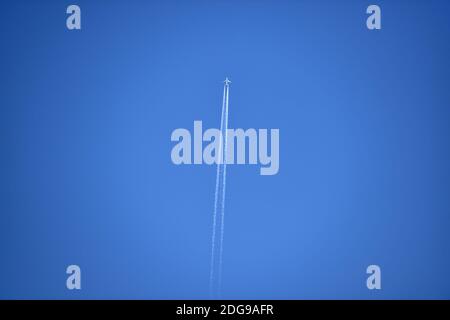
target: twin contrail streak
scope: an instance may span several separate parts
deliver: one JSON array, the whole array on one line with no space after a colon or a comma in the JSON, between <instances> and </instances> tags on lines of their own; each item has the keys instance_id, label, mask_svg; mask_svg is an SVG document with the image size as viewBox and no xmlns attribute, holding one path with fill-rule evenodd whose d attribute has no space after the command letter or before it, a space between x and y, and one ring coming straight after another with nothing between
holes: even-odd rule
<instances>
[{"instance_id":1,"label":"twin contrail streak","mask_svg":"<svg viewBox=\"0 0 450 320\"><path fill-rule=\"evenodd\" d=\"M220 130L221 134L219 144L219 148L217 156L217 163L216 180L214 206L212 240L211 251L210 274L210 293L212 298L220 293L222 273L223 238L224 234L225 193L226 187L226 160L227 136L226 132L228 127L228 112L229 90L229 82L228 77L225 81L222 105L221 120ZM219 246L219 252L217 253L216 245L217 231L218 210L219 206L221 211L219 225L220 229ZM214 263L218 258L218 266ZM217 280L215 275L217 271ZM221 179L223 183L219 183Z\"/></svg>"},{"instance_id":2,"label":"twin contrail streak","mask_svg":"<svg viewBox=\"0 0 450 320\"><path fill-rule=\"evenodd\" d=\"M225 106L225 127L223 132L225 142L224 143L224 150L223 173L223 180L222 197L221 224L220 241L219 264L219 273L218 286L218 290L220 293L222 278L222 267L223 247L224 229L225 207L225 202L226 180L226 176L227 162L226 164L227 156L227 140L228 118L228 114L229 108L228 110L229 94L229 87L227 83L225 86L227 89L226 99Z\"/></svg>"}]
</instances>

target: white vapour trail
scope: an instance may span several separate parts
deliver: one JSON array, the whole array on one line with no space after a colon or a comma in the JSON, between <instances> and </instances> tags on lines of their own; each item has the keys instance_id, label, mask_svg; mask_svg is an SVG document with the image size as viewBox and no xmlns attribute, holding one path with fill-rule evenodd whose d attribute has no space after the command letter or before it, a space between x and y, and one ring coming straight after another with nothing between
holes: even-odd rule
<instances>
[{"instance_id":1,"label":"white vapour trail","mask_svg":"<svg viewBox=\"0 0 450 320\"><path fill-rule=\"evenodd\" d=\"M215 242L216 238L217 218L217 211L219 196L218 198L219 190L220 172L222 152L222 135L219 143L219 147L216 176L215 197L214 203L213 220L212 242L211 249L210 274L210 294L213 295L214 285L214 272L215 264L214 266L215 256ZM226 99L225 101L226 91L226 86L224 86L223 100L222 105L221 116L221 120L220 131L223 132L223 128L224 118L226 106L225 107Z\"/></svg>"},{"instance_id":2,"label":"white vapour trail","mask_svg":"<svg viewBox=\"0 0 450 320\"><path fill-rule=\"evenodd\" d=\"M219 263L218 288L218 292L220 293L222 278L222 263L223 251L224 229L225 207L226 178L227 160L227 143L228 115L229 111L228 107L229 103L229 87L227 83L226 87L227 91L226 90L225 113L225 120L224 129L223 133L225 142L224 143L224 149L223 156L224 160L223 162L222 197L221 208L220 239Z\"/></svg>"}]
</instances>

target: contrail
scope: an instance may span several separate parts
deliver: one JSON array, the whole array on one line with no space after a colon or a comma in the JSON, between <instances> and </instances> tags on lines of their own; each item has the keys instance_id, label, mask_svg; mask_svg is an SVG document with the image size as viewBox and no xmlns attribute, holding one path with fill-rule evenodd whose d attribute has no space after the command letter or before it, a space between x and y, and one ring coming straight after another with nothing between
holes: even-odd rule
<instances>
[{"instance_id":1,"label":"contrail","mask_svg":"<svg viewBox=\"0 0 450 320\"><path fill-rule=\"evenodd\" d=\"M215 246L217 222L217 215L218 199L220 175L221 162L222 152L222 135L219 144L218 158L217 165L216 176L215 197L214 204L213 221L212 242L211 251L210 274L210 294L213 295L214 287L214 271L215 265L214 267L215 257ZM222 132L223 128L223 124L225 111L225 101L226 87L224 86L223 98L221 114L221 120L220 131Z\"/></svg>"},{"instance_id":2,"label":"contrail","mask_svg":"<svg viewBox=\"0 0 450 320\"><path fill-rule=\"evenodd\" d=\"M220 289L222 264L223 240L224 205L225 196L226 150L227 143L226 130L228 126L228 103L229 85L230 81L226 78L225 82L223 95L220 130L221 134L219 144L217 167L216 175L215 198L214 202L213 223L210 270L210 293L213 298L215 289L216 289L219 294ZM215 261L217 253L216 252L216 241L217 219L219 203L220 199L222 202L221 207L220 235L219 252L218 283L216 288L215 287ZM223 146L223 133L225 136L225 146ZM220 180L222 180L222 190L219 188L221 187ZM222 175L221 174L221 166L223 166ZM219 198L220 190L221 192L221 197Z\"/></svg>"},{"instance_id":3,"label":"contrail","mask_svg":"<svg viewBox=\"0 0 450 320\"><path fill-rule=\"evenodd\" d=\"M229 86L227 82L225 86L227 88L225 112L225 122L224 141L225 139L224 148L223 174L223 180L222 197L221 220L220 246L219 259L219 271L218 290L220 293L222 278L222 267L223 247L224 229L225 207L225 202L226 180L227 158L227 139L228 119L229 107L228 109L229 101Z\"/></svg>"}]
</instances>

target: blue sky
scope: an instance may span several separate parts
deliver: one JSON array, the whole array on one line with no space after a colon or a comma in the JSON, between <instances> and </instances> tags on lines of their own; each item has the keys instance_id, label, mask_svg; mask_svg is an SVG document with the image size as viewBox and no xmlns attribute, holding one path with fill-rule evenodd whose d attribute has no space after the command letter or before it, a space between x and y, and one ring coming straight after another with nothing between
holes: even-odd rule
<instances>
[{"instance_id":1,"label":"blue sky","mask_svg":"<svg viewBox=\"0 0 450 320\"><path fill-rule=\"evenodd\" d=\"M366 27L368 1L76 1L82 12L82 31L68 31L65 25L67 3L59 1L16 1L2 5L1 33L0 156L0 256L0 298L93 298L154 299L207 298L215 176L214 166L174 166L171 161L171 132L178 127L192 130L193 120L202 120L205 127L219 127L223 80L227 76L231 78L229 127L234 128L278 128L280 132L280 170L276 176L260 176L258 166L232 166L228 168L222 298L300 299L305 298L348 299L449 298L450 186L450 94L448 88L450 37L449 1L375 1L382 8L382 30L370 32ZM82 267L82 291L67 291L65 268L72 263ZM382 267L382 291L369 291L366 287L366 267L372 263Z\"/></svg>"}]
</instances>

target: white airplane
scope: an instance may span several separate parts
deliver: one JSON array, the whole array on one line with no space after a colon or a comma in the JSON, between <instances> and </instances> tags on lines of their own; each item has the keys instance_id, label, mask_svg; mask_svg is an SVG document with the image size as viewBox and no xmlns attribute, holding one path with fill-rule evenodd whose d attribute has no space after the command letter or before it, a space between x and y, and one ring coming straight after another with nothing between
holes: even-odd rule
<instances>
[{"instance_id":1,"label":"white airplane","mask_svg":"<svg viewBox=\"0 0 450 320\"><path fill-rule=\"evenodd\" d=\"M228 78L227 76L224 82L226 86L227 85L228 86L231 82Z\"/></svg>"}]
</instances>

